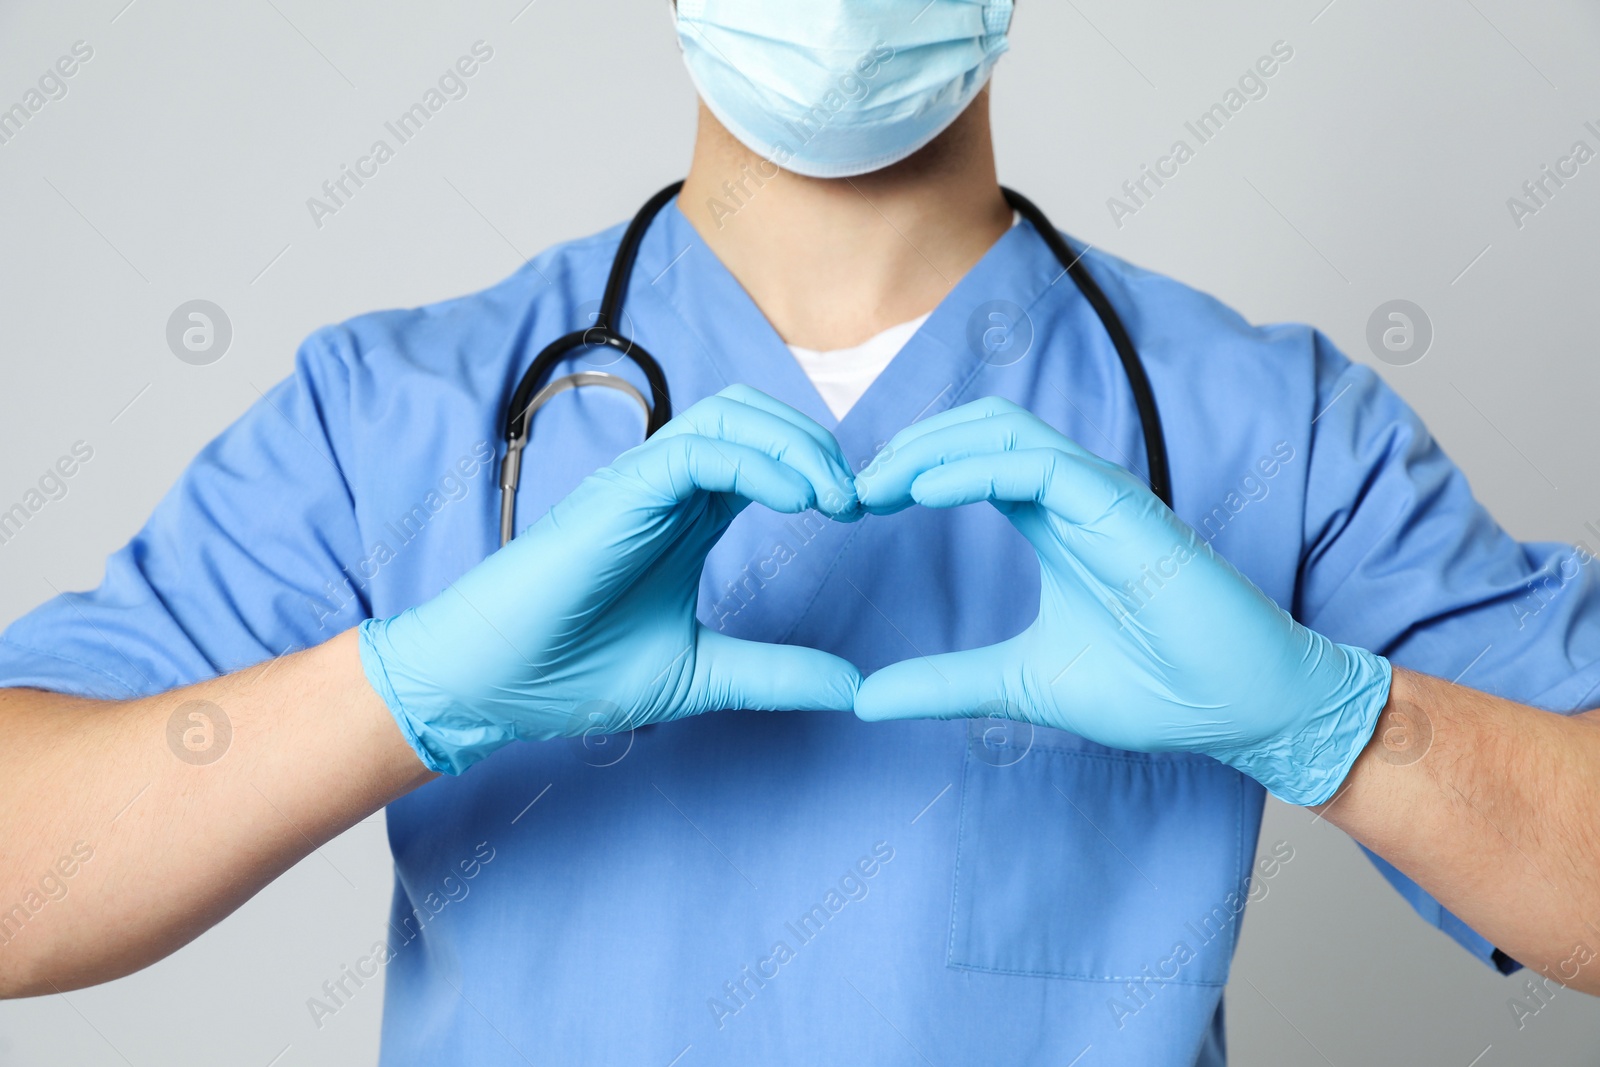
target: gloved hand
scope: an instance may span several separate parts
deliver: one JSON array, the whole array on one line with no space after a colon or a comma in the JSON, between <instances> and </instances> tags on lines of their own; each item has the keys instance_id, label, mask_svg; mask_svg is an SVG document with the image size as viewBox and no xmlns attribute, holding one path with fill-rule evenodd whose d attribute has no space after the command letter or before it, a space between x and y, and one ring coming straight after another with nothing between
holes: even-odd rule
<instances>
[{"instance_id":1,"label":"gloved hand","mask_svg":"<svg viewBox=\"0 0 1600 1067\"><path fill-rule=\"evenodd\" d=\"M437 772L458 773L508 742L618 731L720 709L849 710L861 675L849 662L815 649L740 641L700 626L695 616L698 585L707 553L738 513L752 500L788 514L814 507L845 521L859 516L849 468L831 434L804 415L748 387L736 386L681 413L650 439L585 480L547 515L433 599L388 619L368 619L358 629L363 670L423 762Z\"/></svg>"},{"instance_id":2,"label":"gloved hand","mask_svg":"<svg viewBox=\"0 0 1600 1067\"><path fill-rule=\"evenodd\" d=\"M1147 752L1186 751L1207 754L1249 775L1291 804L1320 804L1332 795L1371 736L1388 696L1391 672L1386 659L1332 641L1300 625L1205 543L1130 473L1090 454L1031 414L1004 400L987 399L935 416L900 433L855 482L860 500L869 513L884 514L916 504L940 509L990 500L1032 544L1041 562L1039 617L1021 635L990 647L892 664L867 678L856 695L856 713L865 720L1002 716L1072 732L1110 747Z\"/></svg>"}]
</instances>

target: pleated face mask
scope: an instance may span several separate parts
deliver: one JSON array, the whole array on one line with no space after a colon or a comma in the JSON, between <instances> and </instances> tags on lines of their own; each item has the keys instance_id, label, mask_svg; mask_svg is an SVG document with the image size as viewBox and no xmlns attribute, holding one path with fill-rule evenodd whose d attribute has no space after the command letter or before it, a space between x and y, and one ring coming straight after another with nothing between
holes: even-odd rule
<instances>
[{"instance_id":1,"label":"pleated face mask","mask_svg":"<svg viewBox=\"0 0 1600 1067\"><path fill-rule=\"evenodd\" d=\"M951 125L984 86L1006 48L1014 0L678 0L676 21L686 64L702 100L719 121L749 149L798 174L822 178L848 177L880 169L912 155Z\"/></svg>"}]
</instances>

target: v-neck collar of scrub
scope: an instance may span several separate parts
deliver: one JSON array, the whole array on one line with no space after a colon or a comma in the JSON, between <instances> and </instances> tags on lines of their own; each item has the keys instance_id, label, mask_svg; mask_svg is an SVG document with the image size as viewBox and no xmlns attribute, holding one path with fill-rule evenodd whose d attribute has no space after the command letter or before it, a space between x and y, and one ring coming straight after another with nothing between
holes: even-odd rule
<instances>
[{"instance_id":1,"label":"v-neck collar of scrub","mask_svg":"<svg viewBox=\"0 0 1600 1067\"><path fill-rule=\"evenodd\" d=\"M849 361L852 357L873 352L886 347L892 347L895 352L924 324L932 312L928 312L881 330L857 344L827 349L817 349L791 344L787 345L791 351L810 360L830 364Z\"/></svg>"},{"instance_id":2,"label":"v-neck collar of scrub","mask_svg":"<svg viewBox=\"0 0 1600 1067\"><path fill-rule=\"evenodd\" d=\"M894 433L918 420L985 394L984 374L1019 370L1010 354L1004 365L985 357L985 333L997 327L1032 333L1026 311L1066 274L1030 224L1012 226L951 290L842 420L836 419L794 356L742 286L700 236L675 198L644 238L630 290L630 301L650 293L666 302L702 347L701 353L723 384L746 382L800 410L834 433L851 462L863 465ZM674 361L688 354L656 353L664 361Z\"/></svg>"}]
</instances>

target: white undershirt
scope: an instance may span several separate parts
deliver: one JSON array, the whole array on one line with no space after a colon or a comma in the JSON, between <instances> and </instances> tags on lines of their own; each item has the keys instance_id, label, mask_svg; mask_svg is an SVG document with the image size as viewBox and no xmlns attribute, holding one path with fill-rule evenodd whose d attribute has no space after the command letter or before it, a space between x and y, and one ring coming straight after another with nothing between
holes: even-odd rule
<instances>
[{"instance_id":1,"label":"white undershirt","mask_svg":"<svg viewBox=\"0 0 1600 1067\"><path fill-rule=\"evenodd\" d=\"M854 347L821 352L789 344L790 351L836 418L841 420L929 317L930 313L889 328ZM1013 227L1021 222L1020 213L1013 213Z\"/></svg>"},{"instance_id":2,"label":"white undershirt","mask_svg":"<svg viewBox=\"0 0 1600 1067\"><path fill-rule=\"evenodd\" d=\"M789 345L790 351L837 419L842 419L928 318L931 312L910 321L888 328L855 347L826 351L820 351Z\"/></svg>"}]
</instances>

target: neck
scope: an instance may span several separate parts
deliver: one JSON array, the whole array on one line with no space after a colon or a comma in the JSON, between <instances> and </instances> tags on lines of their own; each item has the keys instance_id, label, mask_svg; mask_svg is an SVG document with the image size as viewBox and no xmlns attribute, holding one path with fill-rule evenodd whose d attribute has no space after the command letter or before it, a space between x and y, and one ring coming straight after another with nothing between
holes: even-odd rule
<instances>
[{"instance_id":1,"label":"neck","mask_svg":"<svg viewBox=\"0 0 1600 1067\"><path fill-rule=\"evenodd\" d=\"M1011 211L1000 191L995 169L986 90L948 130L915 156L883 170L849 179L811 179L777 168L740 144L702 104L692 165L679 201L685 216L743 287L786 343L823 351L854 346L883 330L931 311L1011 225Z\"/></svg>"}]
</instances>

